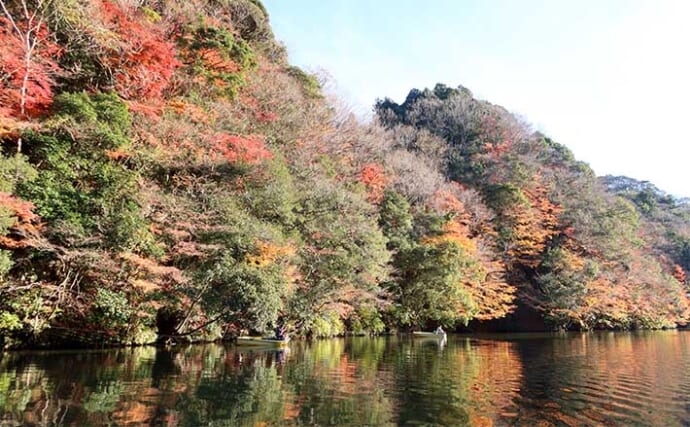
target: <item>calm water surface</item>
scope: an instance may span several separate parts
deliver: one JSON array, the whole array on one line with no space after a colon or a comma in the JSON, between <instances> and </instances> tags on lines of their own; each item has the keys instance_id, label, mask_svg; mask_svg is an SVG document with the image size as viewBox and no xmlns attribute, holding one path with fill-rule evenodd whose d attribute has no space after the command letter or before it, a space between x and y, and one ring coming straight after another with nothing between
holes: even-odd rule
<instances>
[{"instance_id":1,"label":"calm water surface","mask_svg":"<svg viewBox=\"0 0 690 427\"><path fill-rule=\"evenodd\" d=\"M690 426L690 331L533 335L450 336L445 347L432 340L413 340L409 338L343 339L293 344L288 351L244 351L230 345L204 345L167 349L153 347L86 352L41 352L4 354L0 360L0 425L46 425L89 426L112 425L210 426L333 425L372 426L402 425L499 426Z\"/></svg>"}]
</instances>

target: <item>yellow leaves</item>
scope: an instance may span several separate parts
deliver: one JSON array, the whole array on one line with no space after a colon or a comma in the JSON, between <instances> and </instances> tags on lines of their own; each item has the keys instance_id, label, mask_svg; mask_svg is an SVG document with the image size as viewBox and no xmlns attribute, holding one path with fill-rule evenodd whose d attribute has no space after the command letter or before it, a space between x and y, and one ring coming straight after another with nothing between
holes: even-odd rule
<instances>
[{"instance_id":1,"label":"yellow leaves","mask_svg":"<svg viewBox=\"0 0 690 427\"><path fill-rule=\"evenodd\" d=\"M56 12L70 29L76 33L81 33L89 38L89 41L95 44L100 48L104 48L117 46L120 38L117 33L106 27L102 21L93 17L98 17L99 11L99 4L94 2L86 2L74 0L64 0L57 2L52 2L52 6L56 8Z\"/></svg>"},{"instance_id":2,"label":"yellow leaves","mask_svg":"<svg viewBox=\"0 0 690 427\"><path fill-rule=\"evenodd\" d=\"M443 228L444 234L434 237L424 239L422 243L434 245L446 242L454 243L457 245L469 254L474 254L477 250L476 242L469 237L470 233L468 227L456 219L454 219L446 223Z\"/></svg>"},{"instance_id":3,"label":"yellow leaves","mask_svg":"<svg viewBox=\"0 0 690 427\"><path fill-rule=\"evenodd\" d=\"M563 262L565 267L571 270L580 271L584 269L586 262L584 258L573 252L569 250L563 250Z\"/></svg>"},{"instance_id":4,"label":"yellow leaves","mask_svg":"<svg viewBox=\"0 0 690 427\"><path fill-rule=\"evenodd\" d=\"M477 312L474 317L480 320L487 320L501 318L514 311L514 304L516 297L516 288L502 280L491 280L491 271L486 276L485 280L480 283L467 283L471 295L477 306Z\"/></svg>"},{"instance_id":5,"label":"yellow leaves","mask_svg":"<svg viewBox=\"0 0 690 427\"><path fill-rule=\"evenodd\" d=\"M146 280L142 279L134 279L130 281L131 285L136 288L141 290L146 293L153 292L160 289L160 284L153 281Z\"/></svg>"},{"instance_id":6,"label":"yellow leaves","mask_svg":"<svg viewBox=\"0 0 690 427\"><path fill-rule=\"evenodd\" d=\"M23 124L15 119L10 117L5 117L0 113L0 140L5 139L17 139L20 135L22 131Z\"/></svg>"},{"instance_id":7,"label":"yellow leaves","mask_svg":"<svg viewBox=\"0 0 690 427\"><path fill-rule=\"evenodd\" d=\"M295 248L290 245L281 246L268 242L259 241L256 245L256 253L246 256L246 262L257 267L264 267L295 255Z\"/></svg>"},{"instance_id":8,"label":"yellow leaves","mask_svg":"<svg viewBox=\"0 0 690 427\"><path fill-rule=\"evenodd\" d=\"M148 7L143 7L142 6L141 11L147 21L151 24L153 24L158 23L162 21L162 18L160 14L159 14L154 10Z\"/></svg>"}]
</instances>

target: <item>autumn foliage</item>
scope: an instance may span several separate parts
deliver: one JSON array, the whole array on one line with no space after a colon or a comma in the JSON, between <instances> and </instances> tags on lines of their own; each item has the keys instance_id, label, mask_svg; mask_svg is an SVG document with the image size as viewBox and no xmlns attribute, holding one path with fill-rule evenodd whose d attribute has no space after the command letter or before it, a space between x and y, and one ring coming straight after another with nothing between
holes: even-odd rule
<instances>
[{"instance_id":1,"label":"autumn foliage","mask_svg":"<svg viewBox=\"0 0 690 427\"><path fill-rule=\"evenodd\" d=\"M380 100L372 123L360 123L352 113L328 101L321 88L323 80L287 63L285 48L273 38L264 8L255 0L172 0L163 2L114 0L0 2L0 125L0 318L12 320L12 330L0 329L0 347L5 337L36 342L96 345L153 342L158 335L183 340L216 340L248 330L261 333L282 325L296 335L321 337L437 327L519 329L526 325L542 329L647 328L673 327L690 321L686 271L690 268L690 236L687 206L655 190L624 181L630 188L618 193L608 188L563 146L534 131L503 108L475 98L466 87L413 90L402 104Z\"/></svg>"},{"instance_id":2,"label":"autumn foliage","mask_svg":"<svg viewBox=\"0 0 690 427\"><path fill-rule=\"evenodd\" d=\"M243 137L234 135L222 134L212 136L211 149L212 157L220 157L230 163L239 163L251 165L255 165L271 157L271 153L265 147L263 138L260 136L251 136Z\"/></svg>"},{"instance_id":3,"label":"autumn foliage","mask_svg":"<svg viewBox=\"0 0 690 427\"><path fill-rule=\"evenodd\" d=\"M26 247L31 245L31 238L37 236L40 230L40 217L33 212L35 208L33 203L23 200L17 198L8 193L0 192L0 227L7 225L7 230L0 229L0 232L5 232L5 235L0 235L0 247L7 249L17 249Z\"/></svg>"},{"instance_id":4,"label":"autumn foliage","mask_svg":"<svg viewBox=\"0 0 690 427\"><path fill-rule=\"evenodd\" d=\"M387 184L387 179L383 167L378 164L368 164L363 166L359 175L359 180L364 184L368 191L368 199L373 202L380 202L383 197L383 193Z\"/></svg>"},{"instance_id":5,"label":"autumn foliage","mask_svg":"<svg viewBox=\"0 0 690 427\"><path fill-rule=\"evenodd\" d=\"M55 43L54 37L49 31L41 10L37 10L33 13L19 15L11 21L6 17L0 15L0 43L2 47L0 51L0 116L10 116L22 119L27 119L44 113L51 104L53 96L53 87L55 83L55 74L59 71L57 61L62 50L59 45Z\"/></svg>"},{"instance_id":6,"label":"autumn foliage","mask_svg":"<svg viewBox=\"0 0 690 427\"><path fill-rule=\"evenodd\" d=\"M128 5L109 0L103 0L100 9L103 26L111 32L105 45L106 53L102 59L104 65L113 75L116 90L124 99L143 99L148 100L160 98L173 77L175 70L182 65L176 56L176 46L166 33L166 28L156 24L161 18L151 13L147 14Z\"/></svg>"},{"instance_id":7,"label":"autumn foliage","mask_svg":"<svg viewBox=\"0 0 690 427\"><path fill-rule=\"evenodd\" d=\"M507 209L503 214L506 220L511 226L511 235L508 253L518 262L529 267L536 267L539 263L540 256L544 251L550 241L559 231L558 215L561 209L548 199L543 188L537 187L535 190L523 190L526 197L526 204L513 206Z\"/></svg>"}]
</instances>

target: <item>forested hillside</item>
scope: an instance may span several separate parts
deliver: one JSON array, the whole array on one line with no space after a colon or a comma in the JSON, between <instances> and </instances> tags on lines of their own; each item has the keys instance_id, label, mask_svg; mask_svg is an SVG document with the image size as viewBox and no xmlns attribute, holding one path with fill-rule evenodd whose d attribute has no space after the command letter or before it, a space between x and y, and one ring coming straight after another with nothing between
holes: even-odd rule
<instances>
[{"instance_id":1,"label":"forested hillside","mask_svg":"<svg viewBox=\"0 0 690 427\"><path fill-rule=\"evenodd\" d=\"M685 270L690 268L690 236L687 205L652 189L599 180L587 165L575 160L570 150L528 127L503 108L475 99L469 90L438 85L432 90L412 90L403 104L380 100L373 123L361 123L326 99L317 78L288 63L284 47L273 38L265 8L256 0L0 0L0 142L0 340L6 345L84 345L152 342L161 338L207 340L233 336L244 330L262 332L282 324L295 335L372 334L438 325L520 329L528 317L544 328L657 328L684 325L690 315Z\"/></svg>"}]
</instances>

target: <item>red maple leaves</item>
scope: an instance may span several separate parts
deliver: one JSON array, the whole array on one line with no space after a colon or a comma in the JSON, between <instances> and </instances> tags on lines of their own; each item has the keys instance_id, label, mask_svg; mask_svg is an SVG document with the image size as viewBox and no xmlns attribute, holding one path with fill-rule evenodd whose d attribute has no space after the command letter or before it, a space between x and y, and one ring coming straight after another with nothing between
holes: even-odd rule
<instances>
[{"instance_id":1,"label":"red maple leaves","mask_svg":"<svg viewBox=\"0 0 690 427\"><path fill-rule=\"evenodd\" d=\"M140 10L128 9L113 1L103 0L101 10L103 23L118 36L113 44L108 47L108 54L103 57L104 64L113 72L116 91L125 99L157 99L162 97L163 92L170 82L176 69L182 65L176 56L176 45L167 39L163 26L155 25L152 19L144 15Z\"/></svg>"},{"instance_id":2,"label":"red maple leaves","mask_svg":"<svg viewBox=\"0 0 690 427\"><path fill-rule=\"evenodd\" d=\"M254 135L248 136L241 136L226 134L217 134L212 139L211 153L217 157L219 156L231 163L241 163L249 165L255 165L271 157L271 152L266 149L263 137Z\"/></svg>"},{"instance_id":3,"label":"red maple leaves","mask_svg":"<svg viewBox=\"0 0 690 427\"><path fill-rule=\"evenodd\" d=\"M46 26L39 18L37 11L20 17L0 16L0 79L0 116L27 119L41 114L51 105L53 97L53 75L57 72L58 68L56 61L60 54L60 48L53 40Z\"/></svg>"}]
</instances>

